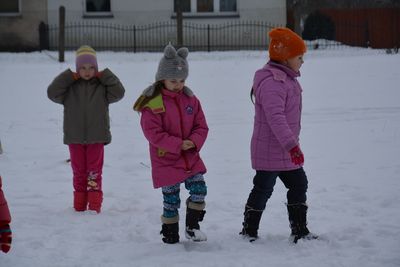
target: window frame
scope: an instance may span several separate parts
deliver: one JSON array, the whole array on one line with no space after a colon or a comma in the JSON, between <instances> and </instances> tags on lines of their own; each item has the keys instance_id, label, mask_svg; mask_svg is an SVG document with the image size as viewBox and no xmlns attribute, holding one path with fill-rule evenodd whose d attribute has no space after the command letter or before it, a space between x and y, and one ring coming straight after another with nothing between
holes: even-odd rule
<instances>
[{"instance_id":1,"label":"window frame","mask_svg":"<svg viewBox=\"0 0 400 267\"><path fill-rule=\"evenodd\" d=\"M113 15L112 9L113 11L113 2L112 0L108 0L110 3L110 11L87 11L87 1L89 0L84 0L82 1L83 11L83 17L86 18L111 18L115 17Z\"/></svg>"},{"instance_id":2,"label":"window frame","mask_svg":"<svg viewBox=\"0 0 400 267\"><path fill-rule=\"evenodd\" d=\"M176 13L175 2L176 4L175 0L173 0L173 11L176 15ZM192 1L191 0L187 0L189 3L189 10L191 10L192 6ZM186 12L188 11L183 11L183 13L189 13L192 11ZM184 0L180 0L182 1Z\"/></svg>"},{"instance_id":3,"label":"window frame","mask_svg":"<svg viewBox=\"0 0 400 267\"><path fill-rule=\"evenodd\" d=\"M231 10L221 11L221 1L222 1L224 0L219 0L219 5L218 5L220 12L237 12L237 5L238 3L237 2L239 1L235 0L235 4L236 10Z\"/></svg>"},{"instance_id":4,"label":"window frame","mask_svg":"<svg viewBox=\"0 0 400 267\"><path fill-rule=\"evenodd\" d=\"M192 11L188 12L182 12L183 17L186 18L239 18L240 16L238 10L238 0L236 0L236 11L220 11L220 0L213 0L213 12L198 12L197 9L197 0L190 0L191 2L190 6ZM173 9L173 13L171 17L172 18L176 18L176 13L174 8L175 6L175 0L172 1Z\"/></svg>"},{"instance_id":5,"label":"window frame","mask_svg":"<svg viewBox=\"0 0 400 267\"><path fill-rule=\"evenodd\" d=\"M21 2L23 0L17 0L18 2L18 12L1 12L0 10L0 17L13 17L22 15L22 11Z\"/></svg>"}]
</instances>

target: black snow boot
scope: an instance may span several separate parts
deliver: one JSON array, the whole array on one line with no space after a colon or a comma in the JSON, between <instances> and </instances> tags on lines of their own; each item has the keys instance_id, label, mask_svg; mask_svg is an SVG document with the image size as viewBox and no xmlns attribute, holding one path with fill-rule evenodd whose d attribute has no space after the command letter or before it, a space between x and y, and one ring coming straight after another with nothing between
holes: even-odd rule
<instances>
[{"instance_id":1,"label":"black snow boot","mask_svg":"<svg viewBox=\"0 0 400 267\"><path fill-rule=\"evenodd\" d=\"M317 239L318 237L317 235L310 233L309 229L307 227L307 212L308 206L304 203L298 203L296 204L288 204L287 206L288 212L291 231L291 239L292 237L294 244L295 242L296 244L299 239L305 239L309 240L313 239Z\"/></svg>"},{"instance_id":2,"label":"black snow boot","mask_svg":"<svg viewBox=\"0 0 400 267\"><path fill-rule=\"evenodd\" d=\"M205 207L205 202L199 203L191 202L188 198L187 202L186 219L186 229L185 234L186 238L190 239L194 241L206 241L207 237L205 233L200 230L200 227L199 222L203 221L204 216L206 212L204 209Z\"/></svg>"},{"instance_id":3,"label":"black snow boot","mask_svg":"<svg viewBox=\"0 0 400 267\"><path fill-rule=\"evenodd\" d=\"M251 242L255 241L258 237L258 231L259 225L263 211L264 210L256 210L246 205L244 215L244 222L242 223L243 227L241 232L239 233L242 235L248 238L249 238L250 243Z\"/></svg>"},{"instance_id":4,"label":"black snow boot","mask_svg":"<svg viewBox=\"0 0 400 267\"><path fill-rule=\"evenodd\" d=\"M163 235L162 240L164 243L173 244L178 243L179 241L179 225L178 223L174 223L172 224L162 224L162 229L160 233L161 234Z\"/></svg>"},{"instance_id":5,"label":"black snow boot","mask_svg":"<svg viewBox=\"0 0 400 267\"><path fill-rule=\"evenodd\" d=\"M179 242L179 218L178 216L171 218L166 218L162 216L162 220L163 224L162 225L162 229L159 233L163 235L162 239L163 243L174 244Z\"/></svg>"}]
</instances>

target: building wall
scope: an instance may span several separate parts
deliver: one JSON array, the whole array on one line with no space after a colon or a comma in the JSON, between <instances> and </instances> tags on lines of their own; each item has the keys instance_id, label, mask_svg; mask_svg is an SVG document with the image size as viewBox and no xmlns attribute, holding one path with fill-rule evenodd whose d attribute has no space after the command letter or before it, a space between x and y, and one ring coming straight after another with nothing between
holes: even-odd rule
<instances>
[{"instance_id":1,"label":"building wall","mask_svg":"<svg viewBox=\"0 0 400 267\"><path fill-rule=\"evenodd\" d=\"M287 8L288 26L298 33L301 34L303 30L304 22L308 15L317 10L322 9L355 9L378 8L400 8L400 0L338 0L334 1L328 0L287 0Z\"/></svg>"},{"instance_id":2,"label":"building wall","mask_svg":"<svg viewBox=\"0 0 400 267\"><path fill-rule=\"evenodd\" d=\"M347 9L321 9L320 13L328 16L335 24L335 39L342 43L355 46L362 46L374 48L389 48L400 47L400 8L362 8L353 10Z\"/></svg>"},{"instance_id":3,"label":"building wall","mask_svg":"<svg viewBox=\"0 0 400 267\"><path fill-rule=\"evenodd\" d=\"M0 16L0 51L26 51L37 50L39 46L39 33L38 28L41 21L47 23L47 0L21 0L20 14L13 16Z\"/></svg>"},{"instance_id":4,"label":"building wall","mask_svg":"<svg viewBox=\"0 0 400 267\"><path fill-rule=\"evenodd\" d=\"M49 24L58 24L58 9L62 4L66 9L66 22L94 21L101 21L119 24L130 24L143 25L158 22L164 22L174 20L173 4L173 0L149 0L145 1L141 0L111 0L112 17L92 18L85 16L84 11L84 0L53 0L48 2L48 18ZM218 23L239 20L253 20L267 21L274 24L281 25L286 25L286 0L237 0L237 12L228 16L218 16L221 14L211 14L203 16L196 14L184 14L184 20L197 23Z\"/></svg>"},{"instance_id":5,"label":"building wall","mask_svg":"<svg viewBox=\"0 0 400 267\"><path fill-rule=\"evenodd\" d=\"M246 20L256 20L265 21L273 24L280 25L286 25L286 4L285 0L284 1L278 0L271 0L267 1L263 0L238 0L239 4L239 11L241 19Z\"/></svg>"},{"instance_id":6,"label":"building wall","mask_svg":"<svg viewBox=\"0 0 400 267\"><path fill-rule=\"evenodd\" d=\"M388 48L400 46L400 0L339 0L335 1L323 0L287 0L287 7L288 27L294 29L297 33L302 34L304 30L304 25L309 15L317 12L326 15L334 23L335 31L335 40L345 44L359 46L368 46L374 48Z\"/></svg>"}]
</instances>

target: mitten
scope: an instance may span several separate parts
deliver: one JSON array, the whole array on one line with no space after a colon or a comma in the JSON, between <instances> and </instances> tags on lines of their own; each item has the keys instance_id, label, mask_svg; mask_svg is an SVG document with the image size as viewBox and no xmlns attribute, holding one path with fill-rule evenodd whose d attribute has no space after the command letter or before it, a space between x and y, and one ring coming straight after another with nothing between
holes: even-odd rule
<instances>
[{"instance_id":1,"label":"mitten","mask_svg":"<svg viewBox=\"0 0 400 267\"><path fill-rule=\"evenodd\" d=\"M80 79L80 77L78 73L74 72L72 72L73 79L76 80Z\"/></svg>"},{"instance_id":2,"label":"mitten","mask_svg":"<svg viewBox=\"0 0 400 267\"><path fill-rule=\"evenodd\" d=\"M12 238L12 233L9 224L5 224L7 225L0 226L0 249L5 253L6 253L10 250L11 246Z\"/></svg>"},{"instance_id":3,"label":"mitten","mask_svg":"<svg viewBox=\"0 0 400 267\"><path fill-rule=\"evenodd\" d=\"M103 74L103 71L98 71L97 73L96 71L95 77L97 78L101 78Z\"/></svg>"},{"instance_id":4,"label":"mitten","mask_svg":"<svg viewBox=\"0 0 400 267\"><path fill-rule=\"evenodd\" d=\"M304 156L299 146L296 146L289 151L290 152L291 160L294 164L299 165L303 164L304 162Z\"/></svg>"}]
</instances>

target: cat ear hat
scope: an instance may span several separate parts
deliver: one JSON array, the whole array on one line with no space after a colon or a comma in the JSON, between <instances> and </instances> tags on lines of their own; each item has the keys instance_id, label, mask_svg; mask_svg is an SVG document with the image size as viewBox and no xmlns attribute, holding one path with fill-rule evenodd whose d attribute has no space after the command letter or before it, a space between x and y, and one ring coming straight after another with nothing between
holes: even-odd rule
<instances>
[{"instance_id":1,"label":"cat ear hat","mask_svg":"<svg viewBox=\"0 0 400 267\"><path fill-rule=\"evenodd\" d=\"M168 79L171 80L173 79L178 80L185 80L188 76L189 69L188 67L188 63L186 59L190 51L185 47L180 48L177 50L169 43L164 50L164 55L160 61L157 72L155 78L155 82L160 81Z\"/></svg>"}]
</instances>

